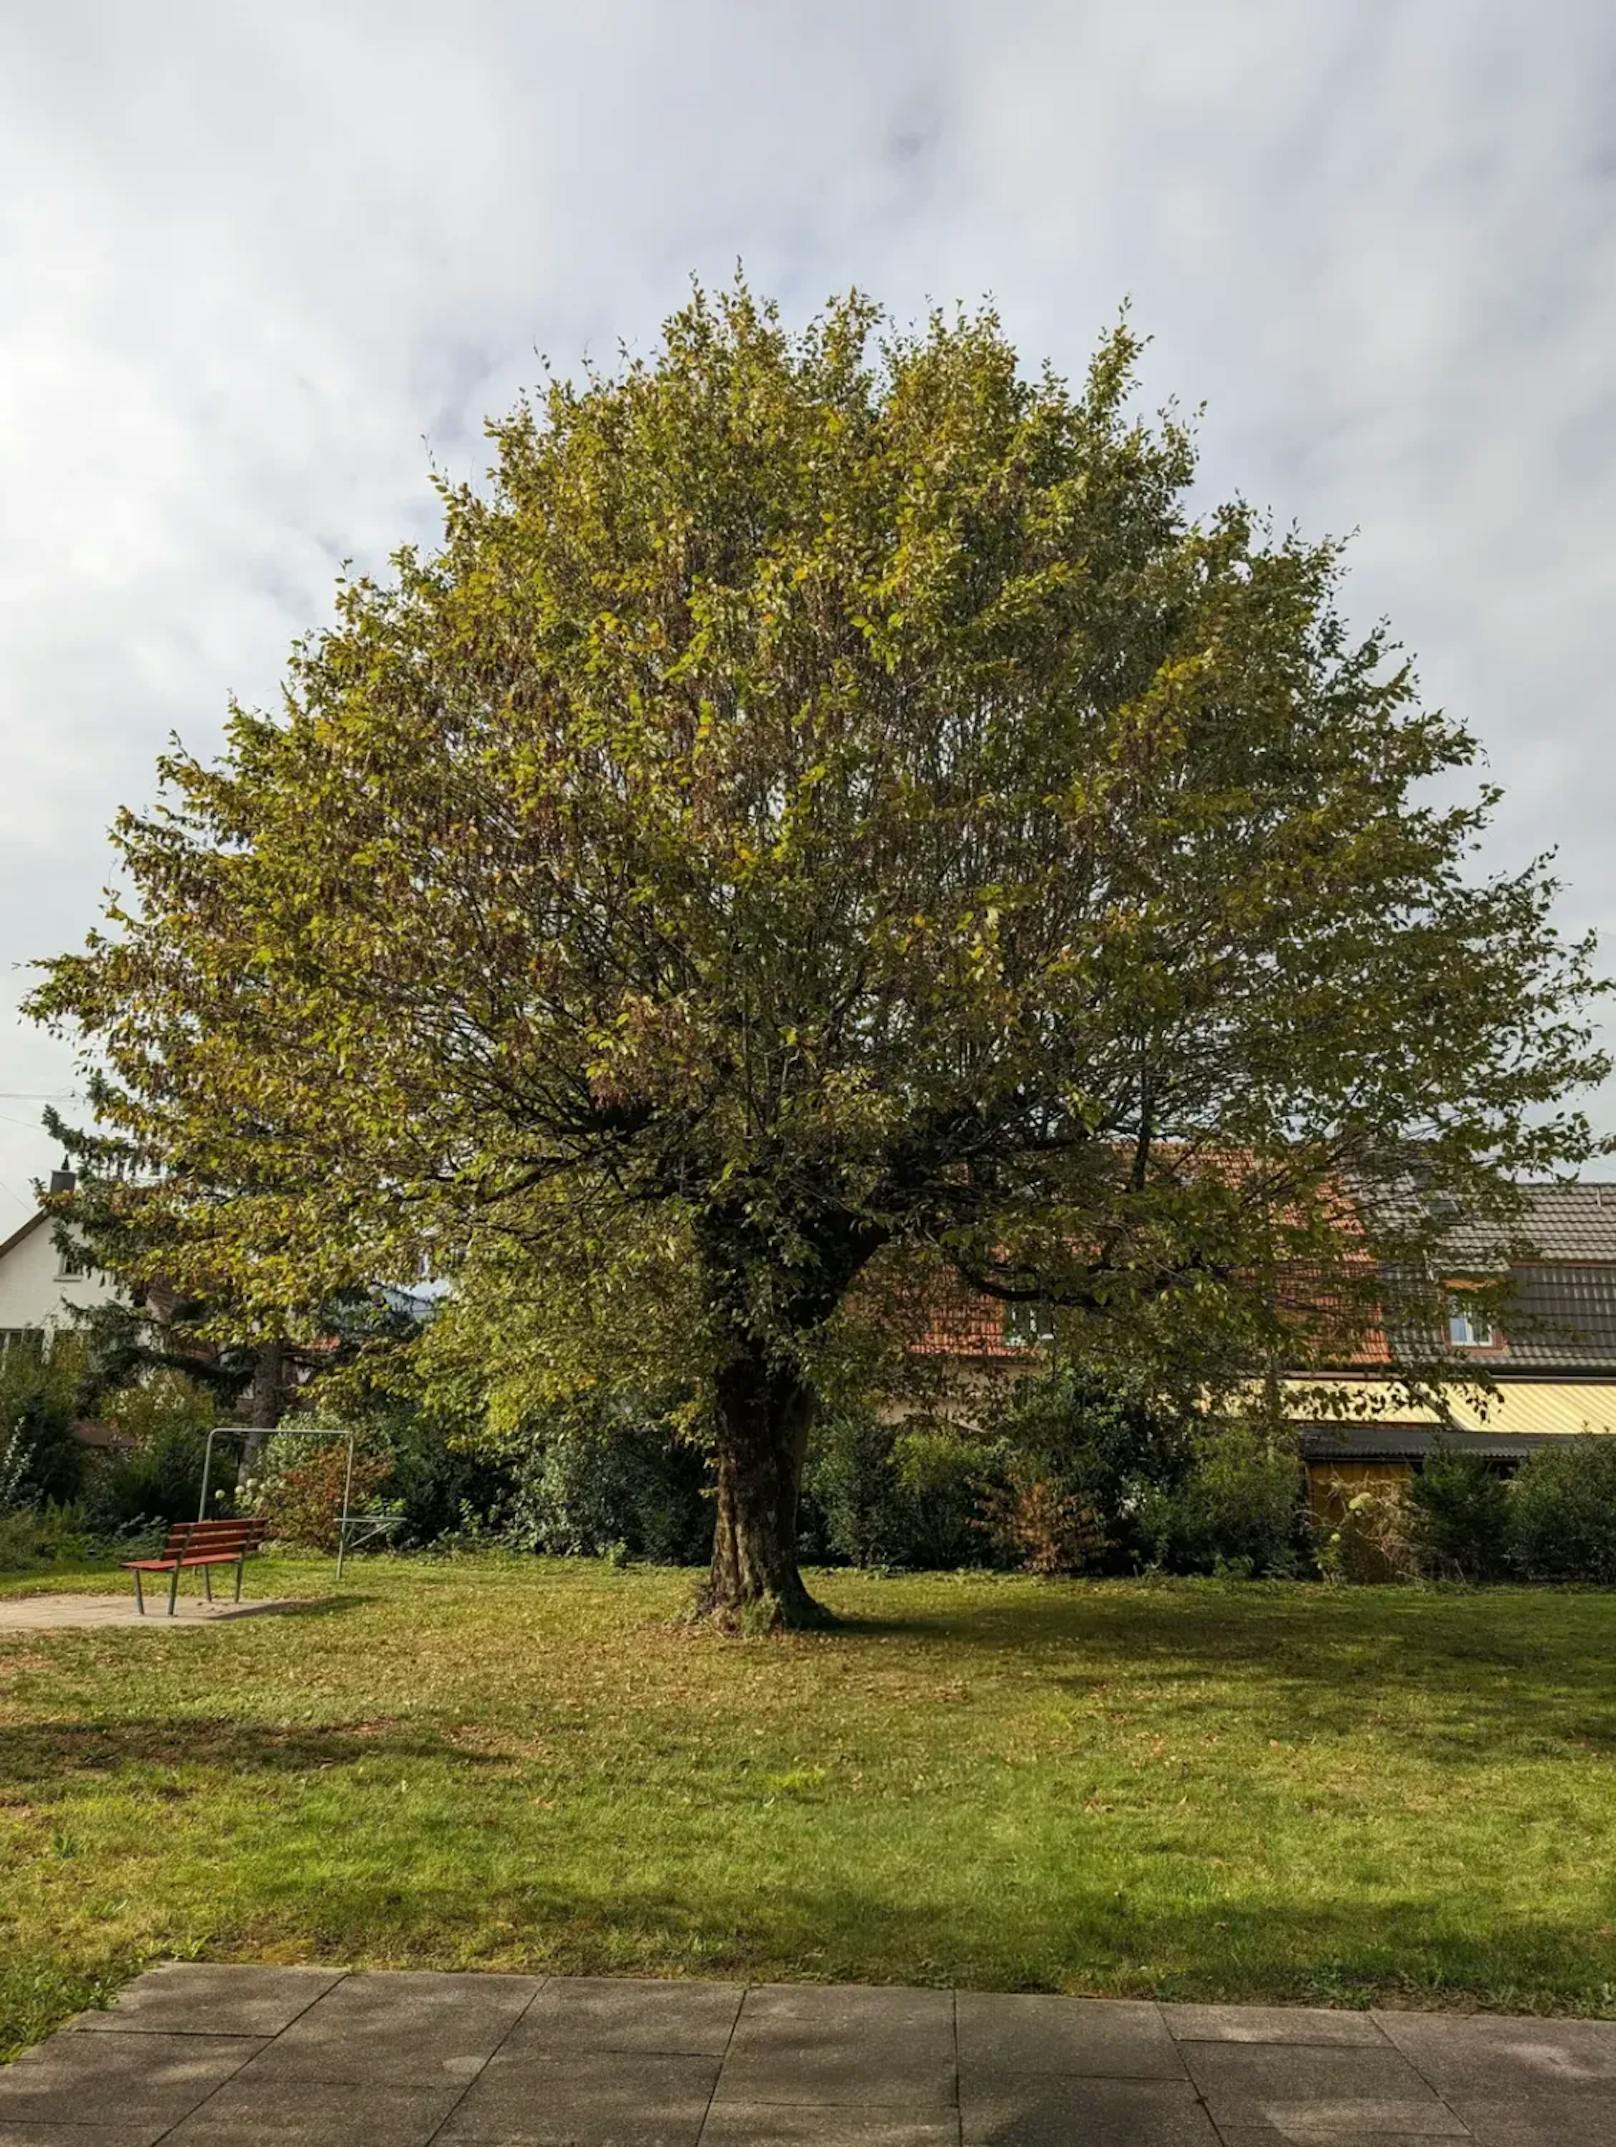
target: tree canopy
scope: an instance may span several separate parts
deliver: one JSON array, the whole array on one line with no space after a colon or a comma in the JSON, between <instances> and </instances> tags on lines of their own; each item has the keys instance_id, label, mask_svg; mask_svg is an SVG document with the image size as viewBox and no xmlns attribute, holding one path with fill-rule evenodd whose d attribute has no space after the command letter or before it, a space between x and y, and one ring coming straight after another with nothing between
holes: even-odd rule
<instances>
[{"instance_id":1,"label":"tree canopy","mask_svg":"<svg viewBox=\"0 0 1616 2147\"><path fill-rule=\"evenodd\" d=\"M1496 796L1457 782L1478 751L1462 725L1427 707L1384 629L1353 635L1339 610L1340 547L1274 531L1240 501L1193 516L1194 441L1178 417L1135 414L1137 339L1125 322L1104 338L1081 386L1025 371L991 310L898 328L855 293L794 334L743 286L690 299L651 357L548 387L495 426L489 483L442 486L443 539L339 586L335 623L296 649L279 711L234 710L223 758L164 757L162 803L116 824L127 888L87 950L51 962L35 1011L77 1027L96 1069L101 1120L159 1173L172 1278L273 1314L430 1264L490 1355L539 1385L677 1381L719 1465L712 1603L813 1615L795 1568L795 1497L815 1392L839 1330L880 1318L882 1273L914 1262L1116 1335L1150 1319L1238 1318L1253 1347L1288 1317L1259 1275L1328 1269L1338 1304L1381 1261L1424 1273L1412 1209L1365 1207L1370 1242L1344 1243L1342 1183L1393 1152L1507 1224L1513 1174L1574 1164L1593 1144L1571 1095L1604 1069L1586 1024L1590 950L1558 936L1545 864L1489 876L1473 856Z\"/></svg>"}]
</instances>

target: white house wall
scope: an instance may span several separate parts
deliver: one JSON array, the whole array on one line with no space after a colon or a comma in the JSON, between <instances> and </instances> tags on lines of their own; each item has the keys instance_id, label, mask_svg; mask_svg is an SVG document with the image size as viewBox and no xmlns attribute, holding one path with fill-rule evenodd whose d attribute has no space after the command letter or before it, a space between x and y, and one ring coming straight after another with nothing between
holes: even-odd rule
<instances>
[{"instance_id":1,"label":"white house wall","mask_svg":"<svg viewBox=\"0 0 1616 2147\"><path fill-rule=\"evenodd\" d=\"M66 1277L61 1272L61 1260L50 1224L43 1220L0 1255L0 1333L21 1329L44 1329L70 1324L71 1308L95 1306L113 1299L118 1292L101 1271Z\"/></svg>"}]
</instances>

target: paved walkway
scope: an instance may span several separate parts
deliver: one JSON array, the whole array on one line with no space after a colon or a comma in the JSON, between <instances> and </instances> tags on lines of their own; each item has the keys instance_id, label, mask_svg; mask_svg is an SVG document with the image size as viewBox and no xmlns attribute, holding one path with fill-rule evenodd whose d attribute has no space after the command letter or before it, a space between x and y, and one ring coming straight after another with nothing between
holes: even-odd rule
<instances>
[{"instance_id":1,"label":"paved walkway","mask_svg":"<svg viewBox=\"0 0 1616 2147\"><path fill-rule=\"evenodd\" d=\"M145 1615L141 1615L132 1589L116 1596L62 1593L0 1598L0 1634L114 1626L141 1626L168 1630L263 1615L281 1614L298 1606L292 1598L246 1600L238 1604L230 1598L227 1586L221 1582L219 1599L210 1603L201 1594L179 1594L172 1617L168 1612L166 1579L161 1586L147 1586Z\"/></svg>"},{"instance_id":2,"label":"paved walkway","mask_svg":"<svg viewBox=\"0 0 1616 2147\"><path fill-rule=\"evenodd\" d=\"M0 2074L0 2147L567 2147L1220 2147L1423 2147L1471 2138L1487 2147L1610 2147L1616 2140L1616 2023L1152 2004L892 1988L739 1985L428 1973L342 1974L315 1968L170 1965L137 1979L110 2011L88 2015Z\"/></svg>"}]
</instances>

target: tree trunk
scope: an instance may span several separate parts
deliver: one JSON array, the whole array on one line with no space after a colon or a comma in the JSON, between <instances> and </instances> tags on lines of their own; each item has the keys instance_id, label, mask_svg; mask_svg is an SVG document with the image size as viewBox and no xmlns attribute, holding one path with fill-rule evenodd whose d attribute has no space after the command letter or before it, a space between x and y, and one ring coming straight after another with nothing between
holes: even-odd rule
<instances>
[{"instance_id":1,"label":"tree trunk","mask_svg":"<svg viewBox=\"0 0 1616 2147\"><path fill-rule=\"evenodd\" d=\"M751 1359L732 1366L720 1377L717 1398L717 1505L711 1570L697 1602L696 1614L722 1623L803 1628L833 1623L832 1615L806 1591L797 1561L798 1502L812 1409L812 1394L795 1376Z\"/></svg>"},{"instance_id":2,"label":"tree trunk","mask_svg":"<svg viewBox=\"0 0 1616 2147\"><path fill-rule=\"evenodd\" d=\"M277 1340L262 1343L256 1355L249 1395L249 1431L243 1447L242 1463L244 1471L250 1473L267 1438L277 1427L283 1412L286 1365L286 1346Z\"/></svg>"}]
</instances>

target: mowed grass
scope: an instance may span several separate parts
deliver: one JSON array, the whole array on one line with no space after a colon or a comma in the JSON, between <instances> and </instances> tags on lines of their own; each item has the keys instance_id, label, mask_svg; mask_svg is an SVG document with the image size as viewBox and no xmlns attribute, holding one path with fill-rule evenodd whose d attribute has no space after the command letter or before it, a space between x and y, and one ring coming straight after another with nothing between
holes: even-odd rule
<instances>
[{"instance_id":1,"label":"mowed grass","mask_svg":"<svg viewBox=\"0 0 1616 2147\"><path fill-rule=\"evenodd\" d=\"M20 2045L157 1956L917 1982L1209 1999L1480 2004L1522 2010L1616 2012L1616 1598L1589 1593L1362 1591L1184 1582L1055 1584L972 1576L879 1580L825 1573L814 1584L849 1623L832 1634L742 1641L676 1626L689 1575L491 1558L452 1563L362 1561L339 1592L327 1565L261 1560L248 1591L308 1597L299 1613L198 1628L0 1635L0 2046Z\"/></svg>"}]
</instances>

